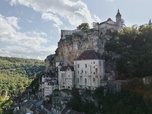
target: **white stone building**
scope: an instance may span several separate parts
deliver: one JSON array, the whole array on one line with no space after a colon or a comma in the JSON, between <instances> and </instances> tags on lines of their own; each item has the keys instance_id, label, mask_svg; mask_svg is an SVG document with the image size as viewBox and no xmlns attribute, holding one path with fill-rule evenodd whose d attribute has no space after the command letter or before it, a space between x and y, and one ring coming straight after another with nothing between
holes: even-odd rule
<instances>
[{"instance_id":1,"label":"white stone building","mask_svg":"<svg viewBox=\"0 0 152 114\"><path fill-rule=\"evenodd\" d=\"M58 78L59 86L59 90L64 89L72 89L72 88L74 84L74 68L73 67L68 65L69 66L60 66L59 64L58 69Z\"/></svg>"},{"instance_id":2,"label":"white stone building","mask_svg":"<svg viewBox=\"0 0 152 114\"><path fill-rule=\"evenodd\" d=\"M114 21L110 18L109 17L106 21L99 23L98 24L98 29L105 33L107 29L110 29L112 31L119 30L123 28L123 24L124 24L122 17L121 19L121 15L119 11L119 9L116 15L116 21Z\"/></svg>"},{"instance_id":3,"label":"white stone building","mask_svg":"<svg viewBox=\"0 0 152 114\"><path fill-rule=\"evenodd\" d=\"M57 80L57 78L52 78L48 75L47 74L43 76L42 77L42 81L40 85L41 92L41 96L45 99L47 99L47 95L48 96L52 94L53 90L58 89Z\"/></svg>"},{"instance_id":4,"label":"white stone building","mask_svg":"<svg viewBox=\"0 0 152 114\"><path fill-rule=\"evenodd\" d=\"M119 30L123 28L124 24L124 22L122 18L121 17L121 13L120 15L119 8L116 15L116 20L114 21L110 18L107 19L107 20L100 23L96 23L96 22L93 23L94 29L98 29L101 35L101 33L106 33L106 30L110 29L112 32L116 30ZM61 39L65 39L66 36L71 35L74 33L76 33L82 31L77 29L75 30L61 30Z\"/></svg>"},{"instance_id":5,"label":"white stone building","mask_svg":"<svg viewBox=\"0 0 152 114\"><path fill-rule=\"evenodd\" d=\"M81 89L86 88L93 90L101 85L101 82L104 78L104 60L102 60L100 53L98 53L93 50L87 50L83 52L74 62L75 79L75 83L76 87Z\"/></svg>"}]
</instances>

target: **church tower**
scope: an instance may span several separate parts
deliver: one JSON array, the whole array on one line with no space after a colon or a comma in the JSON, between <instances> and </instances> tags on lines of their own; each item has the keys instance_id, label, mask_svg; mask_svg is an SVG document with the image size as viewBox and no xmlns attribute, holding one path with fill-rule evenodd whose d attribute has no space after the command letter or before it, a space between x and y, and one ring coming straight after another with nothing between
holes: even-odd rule
<instances>
[{"instance_id":1,"label":"church tower","mask_svg":"<svg viewBox=\"0 0 152 114\"><path fill-rule=\"evenodd\" d=\"M122 22L121 15L119 11L119 8L118 11L116 15L116 24L120 27L118 28L122 28L122 24L124 24Z\"/></svg>"}]
</instances>

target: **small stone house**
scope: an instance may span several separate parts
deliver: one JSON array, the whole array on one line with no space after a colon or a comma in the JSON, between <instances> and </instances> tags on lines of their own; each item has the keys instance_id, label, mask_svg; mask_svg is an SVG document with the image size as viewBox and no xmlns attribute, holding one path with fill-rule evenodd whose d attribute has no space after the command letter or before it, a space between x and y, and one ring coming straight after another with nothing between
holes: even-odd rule
<instances>
[{"instance_id":1,"label":"small stone house","mask_svg":"<svg viewBox=\"0 0 152 114\"><path fill-rule=\"evenodd\" d=\"M72 66L68 65L69 66L58 66L58 78L59 86L59 90L64 89L70 89L71 90L74 84L74 68Z\"/></svg>"}]
</instances>

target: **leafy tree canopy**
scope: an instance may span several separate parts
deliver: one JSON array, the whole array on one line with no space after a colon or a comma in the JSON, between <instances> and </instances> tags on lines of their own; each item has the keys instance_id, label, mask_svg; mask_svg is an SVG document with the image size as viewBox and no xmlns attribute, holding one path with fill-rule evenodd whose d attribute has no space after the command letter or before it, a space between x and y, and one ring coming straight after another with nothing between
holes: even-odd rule
<instances>
[{"instance_id":1,"label":"leafy tree canopy","mask_svg":"<svg viewBox=\"0 0 152 114\"><path fill-rule=\"evenodd\" d=\"M88 23L83 23L81 24L76 28L83 31L86 31L90 28Z\"/></svg>"},{"instance_id":2,"label":"leafy tree canopy","mask_svg":"<svg viewBox=\"0 0 152 114\"><path fill-rule=\"evenodd\" d=\"M127 78L140 77L148 76L152 76L152 69L151 71L152 63L152 25L142 25L138 27L139 26L135 25L131 27L125 27L121 30L119 31L118 36L119 38L115 39L117 38L114 37L107 42L105 46L106 51L109 52L113 52L120 55L120 58L116 60L116 66L120 76L123 74L124 76L125 74Z\"/></svg>"}]
</instances>

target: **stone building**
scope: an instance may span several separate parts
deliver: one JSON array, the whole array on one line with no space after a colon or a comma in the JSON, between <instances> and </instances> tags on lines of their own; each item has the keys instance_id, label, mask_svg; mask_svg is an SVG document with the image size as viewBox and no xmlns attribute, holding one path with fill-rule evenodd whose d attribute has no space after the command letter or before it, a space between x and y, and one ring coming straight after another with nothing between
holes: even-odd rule
<instances>
[{"instance_id":1,"label":"stone building","mask_svg":"<svg viewBox=\"0 0 152 114\"><path fill-rule=\"evenodd\" d=\"M74 62L75 79L75 83L76 87L82 89L80 88L85 89L85 88L93 90L101 85L101 82L104 78L104 60L102 60L101 54L96 52L93 50L87 50L83 52Z\"/></svg>"},{"instance_id":2,"label":"stone building","mask_svg":"<svg viewBox=\"0 0 152 114\"><path fill-rule=\"evenodd\" d=\"M48 96L52 94L53 90L58 89L57 78L53 78L46 74L43 76L42 75L42 80L40 84L41 96L43 99L47 99Z\"/></svg>"},{"instance_id":3,"label":"stone building","mask_svg":"<svg viewBox=\"0 0 152 114\"><path fill-rule=\"evenodd\" d=\"M122 20L121 15L118 9L116 16L116 20L114 21L110 18L109 17L106 21L99 23L94 23L94 24L93 28L90 29L86 32L85 32L81 30L75 29L77 30L61 30L61 38L59 42L58 43L58 47L56 51L56 56L57 54L58 61L63 62L65 66L68 65L68 64L73 66L74 65L74 61L80 54L86 50L91 49L96 51L103 55L104 51L104 46L107 39L108 41L109 37L110 36L106 35L107 30L109 30L112 32L119 30L123 28L123 18Z\"/></svg>"},{"instance_id":4,"label":"stone building","mask_svg":"<svg viewBox=\"0 0 152 114\"><path fill-rule=\"evenodd\" d=\"M109 17L106 21L99 23L94 23L94 27L90 29L86 32L87 31L76 30L61 30L61 38L59 42L58 43L58 47L55 52L54 56L52 56L48 57L49 62L47 62L51 65L47 65L49 69L56 67L56 69L54 68L57 73L58 79L59 89L71 89L74 85L78 88L86 88L94 90L96 87L100 86L103 81L105 78L105 65L104 60L103 60L101 55L103 55L106 41L110 39L110 36L106 34L107 30L113 32L122 29L124 24L120 13L118 9L116 16L116 20L114 21L110 18ZM113 77L111 79L111 72L110 72L107 77L110 81Z\"/></svg>"},{"instance_id":5,"label":"stone building","mask_svg":"<svg viewBox=\"0 0 152 114\"><path fill-rule=\"evenodd\" d=\"M59 64L58 69L58 78L59 86L59 90L64 89L72 89L72 88L74 84L74 68L71 66L70 65L66 66L60 66Z\"/></svg>"},{"instance_id":6,"label":"stone building","mask_svg":"<svg viewBox=\"0 0 152 114\"><path fill-rule=\"evenodd\" d=\"M123 28L123 23L124 25L123 20L121 17L121 15L118 9L116 16L116 21L114 21L110 18L109 17L106 21L99 23L98 24L98 29L102 31L102 32L106 32L107 29L109 29L113 31L115 30L119 30Z\"/></svg>"}]
</instances>

